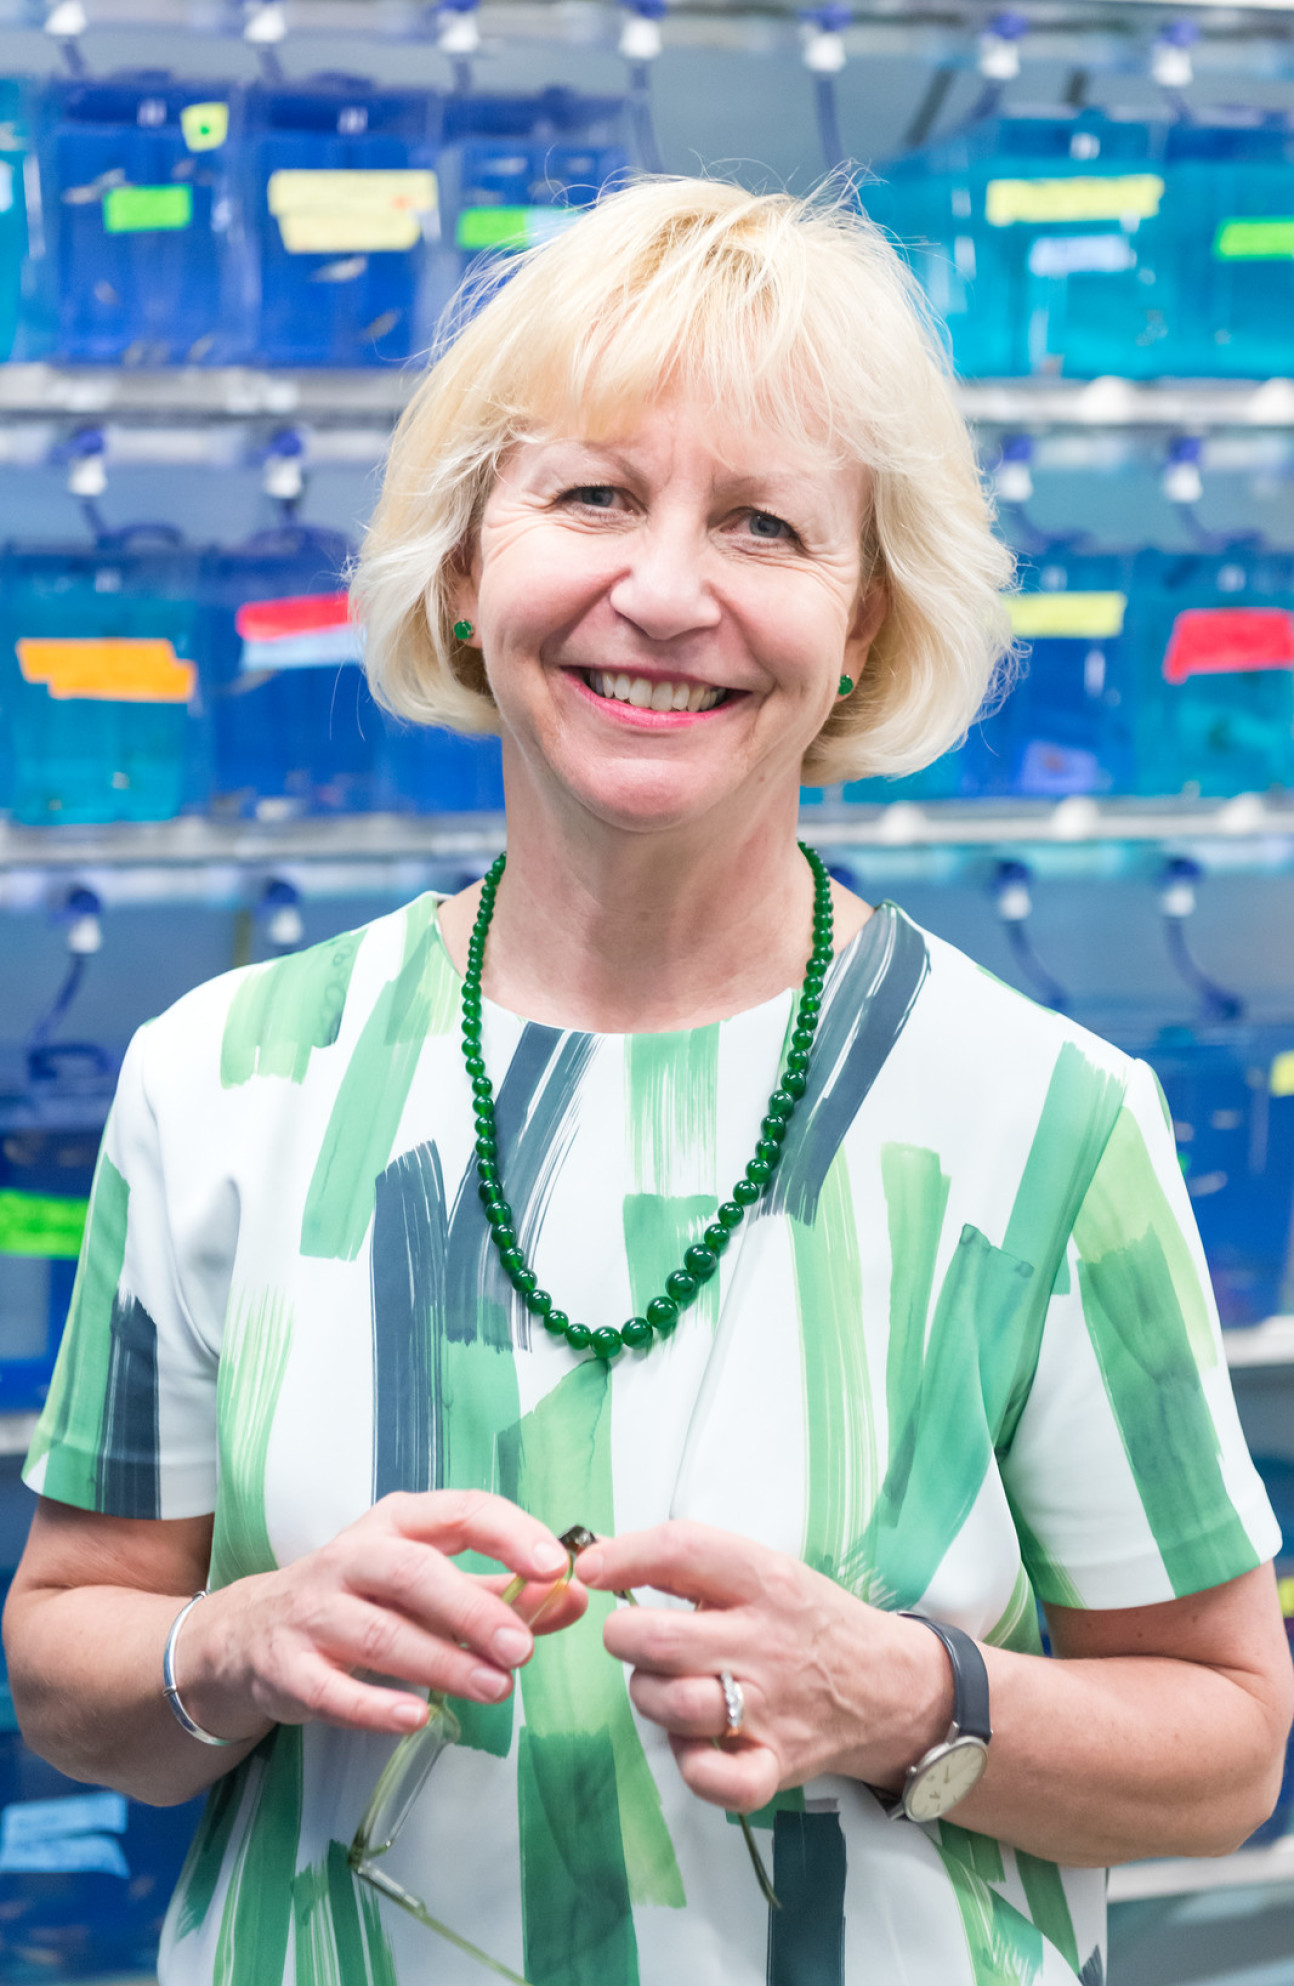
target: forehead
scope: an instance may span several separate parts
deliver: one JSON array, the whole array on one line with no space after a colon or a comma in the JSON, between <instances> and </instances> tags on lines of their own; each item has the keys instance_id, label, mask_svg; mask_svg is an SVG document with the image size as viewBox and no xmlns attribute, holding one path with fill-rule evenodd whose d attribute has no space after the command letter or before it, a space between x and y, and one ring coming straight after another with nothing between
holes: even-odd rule
<instances>
[{"instance_id":1,"label":"forehead","mask_svg":"<svg viewBox=\"0 0 1294 1986\"><path fill-rule=\"evenodd\" d=\"M860 507L866 503L869 480L865 467L852 453L831 444L821 424L804 425L734 414L692 392L678 390L633 404L565 410L529 425L509 452L514 462L531 464L538 473L584 456L654 472L679 473L705 479L715 486L781 486L837 503L843 500Z\"/></svg>"}]
</instances>

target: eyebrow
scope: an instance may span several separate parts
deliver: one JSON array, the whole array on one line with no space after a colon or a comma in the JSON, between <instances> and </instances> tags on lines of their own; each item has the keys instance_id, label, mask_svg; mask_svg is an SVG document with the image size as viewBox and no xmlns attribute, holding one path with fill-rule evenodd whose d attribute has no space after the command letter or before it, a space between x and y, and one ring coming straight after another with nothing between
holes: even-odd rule
<instances>
[{"instance_id":1,"label":"eyebrow","mask_svg":"<svg viewBox=\"0 0 1294 1986\"><path fill-rule=\"evenodd\" d=\"M729 476L720 476L713 484L714 489L737 499L744 497L757 507L787 505L794 508L816 509L814 480L810 472L734 472ZM564 436L549 440L537 439L537 448L546 451L577 451L592 455L619 473L633 476L639 468L633 457L615 444L588 437Z\"/></svg>"}]
</instances>

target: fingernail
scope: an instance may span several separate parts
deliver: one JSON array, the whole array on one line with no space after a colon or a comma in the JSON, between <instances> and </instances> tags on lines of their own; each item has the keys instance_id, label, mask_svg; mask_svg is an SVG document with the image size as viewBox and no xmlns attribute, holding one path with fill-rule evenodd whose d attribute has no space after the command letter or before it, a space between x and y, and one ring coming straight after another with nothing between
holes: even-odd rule
<instances>
[{"instance_id":1,"label":"fingernail","mask_svg":"<svg viewBox=\"0 0 1294 1986\"><path fill-rule=\"evenodd\" d=\"M528 1656L531 1646L531 1637L519 1628L503 1627L493 1637L492 1645L494 1652L500 1661L511 1667L520 1663Z\"/></svg>"},{"instance_id":2,"label":"fingernail","mask_svg":"<svg viewBox=\"0 0 1294 1986\"><path fill-rule=\"evenodd\" d=\"M494 1702L500 1701L509 1693L511 1686L510 1678L501 1674L495 1668L479 1667L472 1671L470 1681L474 1693L486 1700Z\"/></svg>"},{"instance_id":3,"label":"fingernail","mask_svg":"<svg viewBox=\"0 0 1294 1986\"><path fill-rule=\"evenodd\" d=\"M561 1546L554 1542L539 1542L532 1551L532 1564L536 1573L542 1576L554 1574L564 1571L567 1563L567 1554Z\"/></svg>"},{"instance_id":4,"label":"fingernail","mask_svg":"<svg viewBox=\"0 0 1294 1986\"><path fill-rule=\"evenodd\" d=\"M427 1721L428 1707L424 1704L412 1702L405 1702L398 1705L395 1712L398 1722L406 1728L412 1730L420 1727Z\"/></svg>"},{"instance_id":5,"label":"fingernail","mask_svg":"<svg viewBox=\"0 0 1294 1986\"><path fill-rule=\"evenodd\" d=\"M596 1550L590 1550L581 1555L577 1563L577 1575L581 1582L587 1585L595 1584L602 1574L603 1568L603 1558Z\"/></svg>"}]
</instances>

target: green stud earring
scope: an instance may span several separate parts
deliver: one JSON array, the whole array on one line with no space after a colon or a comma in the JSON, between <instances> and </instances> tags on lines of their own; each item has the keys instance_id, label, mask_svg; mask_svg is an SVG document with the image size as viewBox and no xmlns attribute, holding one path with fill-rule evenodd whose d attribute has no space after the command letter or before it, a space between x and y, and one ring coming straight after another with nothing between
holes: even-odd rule
<instances>
[{"instance_id":1,"label":"green stud earring","mask_svg":"<svg viewBox=\"0 0 1294 1986\"><path fill-rule=\"evenodd\" d=\"M854 681L849 675L843 673L839 680L838 691L838 696L845 697L852 693L855 686Z\"/></svg>"},{"instance_id":2,"label":"green stud earring","mask_svg":"<svg viewBox=\"0 0 1294 1986\"><path fill-rule=\"evenodd\" d=\"M461 619L454 622L453 631L455 639L461 642L467 641L471 636L474 630L471 621L466 619Z\"/></svg>"}]
</instances>

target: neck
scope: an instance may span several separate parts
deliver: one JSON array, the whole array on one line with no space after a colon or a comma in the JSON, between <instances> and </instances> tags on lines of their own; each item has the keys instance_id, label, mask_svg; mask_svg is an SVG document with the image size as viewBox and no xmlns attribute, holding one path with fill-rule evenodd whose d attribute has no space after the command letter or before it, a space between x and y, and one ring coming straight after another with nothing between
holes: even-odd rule
<instances>
[{"instance_id":1,"label":"neck","mask_svg":"<svg viewBox=\"0 0 1294 1986\"><path fill-rule=\"evenodd\" d=\"M762 1003L802 978L811 943L812 876L796 844L796 793L741 824L709 819L659 833L622 831L584 818L556 821L548 811L509 804L508 862L490 931L482 982L486 997L527 1018L553 1025L610 1033L667 1031L706 1024ZM452 957L461 971L480 892L476 885L443 907L441 922ZM847 944L869 913L866 904L836 889L836 947Z\"/></svg>"}]
</instances>

